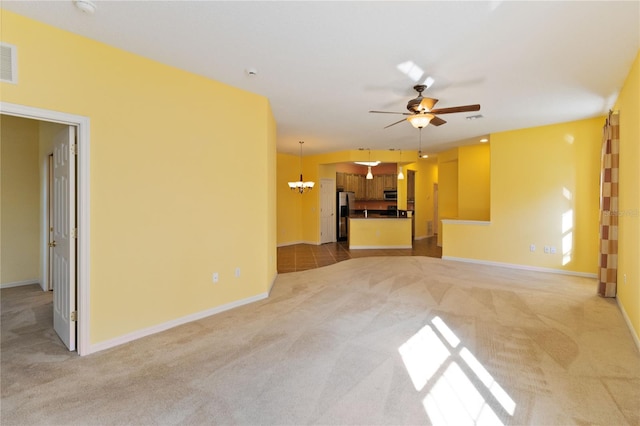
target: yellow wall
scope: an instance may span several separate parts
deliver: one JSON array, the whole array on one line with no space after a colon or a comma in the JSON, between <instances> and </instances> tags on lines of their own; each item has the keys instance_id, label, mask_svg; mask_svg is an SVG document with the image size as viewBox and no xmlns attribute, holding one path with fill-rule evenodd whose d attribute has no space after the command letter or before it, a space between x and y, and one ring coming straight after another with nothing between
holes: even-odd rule
<instances>
[{"instance_id":1,"label":"yellow wall","mask_svg":"<svg viewBox=\"0 0 640 426\"><path fill-rule=\"evenodd\" d=\"M458 218L458 160L443 163L439 163L438 167L439 185L439 210L441 218Z\"/></svg>"},{"instance_id":2,"label":"yellow wall","mask_svg":"<svg viewBox=\"0 0 640 426\"><path fill-rule=\"evenodd\" d=\"M411 231L412 219L408 218L404 219L377 218L361 219L357 218L349 221L350 230L349 235L349 247L359 249L382 248L412 248Z\"/></svg>"},{"instance_id":3,"label":"yellow wall","mask_svg":"<svg viewBox=\"0 0 640 426\"><path fill-rule=\"evenodd\" d=\"M39 202L40 192L38 158L39 126L37 121L2 115L0 119L1 182L0 245L0 286L39 282L40 225L39 220Z\"/></svg>"},{"instance_id":4,"label":"yellow wall","mask_svg":"<svg viewBox=\"0 0 640 426\"><path fill-rule=\"evenodd\" d=\"M464 220L489 220L490 216L490 144L475 144L477 145L464 146L458 147L458 218Z\"/></svg>"},{"instance_id":5,"label":"yellow wall","mask_svg":"<svg viewBox=\"0 0 640 426\"><path fill-rule=\"evenodd\" d=\"M635 330L636 336L640 339L640 203L640 103L639 99L640 87L640 54L638 54L618 98L615 108L620 113L620 143L619 190L619 260L617 297Z\"/></svg>"},{"instance_id":6,"label":"yellow wall","mask_svg":"<svg viewBox=\"0 0 640 426\"><path fill-rule=\"evenodd\" d=\"M289 189L287 183L290 181L297 181L299 177L300 163L299 156L277 153L277 165L278 169L277 176L277 237L278 245L288 245L302 242L301 225L301 210L302 198L310 194L300 194Z\"/></svg>"},{"instance_id":7,"label":"yellow wall","mask_svg":"<svg viewBox=\"0 0 640 426\"><path fill-rule=\"evenodd\" d=\"M90 192L91 196L91 312L90 343L102 342L142 329L265 293L276 275L275 241L276 189L275 123L267 99L37 22L2 10L1 40L17 46L19 84L1 84L2 101L85 116L91 120ZM212 284L212 272L219 272L220 283ZM241 268L240 278L233 276L236 268ZM248 113L253 125L245 126Z\"/></svg>"},{"instance_id":8,"label":"yellow wall","mask_svg":"<svg viewBox=\"0 0 640 426\"><path fill-rule=\"evenodd\" d=\"M597 270L600 147L603 118L592 119L500 133L491 135L491 223L487 226L460 224L445 224L443 228L443 256L464 258L594 274ZM544 254L544 246L556 247L556 254ZM530 244L536 244L535 252L530 251Z\"/></svg>"},{"instance_id":9,"label":"yellow wall","mask_svg":"<svg viewBox=\"0 0 640 426\"><path fill-rule=\"evenodd\" d=\"M405 168L405 176L407 170L415 170L415 192L414 215L415 238L420 239L429 236L427 232L427 223L432 221L433 233L437 232L437 221L434 221L434 184L438 182L438 168L437 159L432 158L420 159L414 163L408 164Z\"/></svg>"},{"instance_id":10,"label":"yellow wall","mask_svg":"<svg viewBox=\"0 0 640 426\"><path fill-rule=\"evenodd\" d=\"M442 219L454 219L458 218L458 202L459 198L458 187L458 167L457 148L438 155L438 241L438 245L442 245Z\"/></svg>"}]
</instances>

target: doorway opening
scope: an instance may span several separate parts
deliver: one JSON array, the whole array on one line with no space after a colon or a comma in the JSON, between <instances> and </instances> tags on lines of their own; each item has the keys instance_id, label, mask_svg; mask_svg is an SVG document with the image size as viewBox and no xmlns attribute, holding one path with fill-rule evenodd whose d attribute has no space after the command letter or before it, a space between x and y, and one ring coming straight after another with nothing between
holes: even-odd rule
<instances>
[{"instance_id":1,"label":"doorway opening","mask_svg":"<svg viewBox=\"0 0 640 426\"><path fill-rule=\"evenodd\" d=\"M67 316L70 333L69 339L60 336L70 350L76 350L80 356L91 353L89 334L89 288L90 243L89 210L89 150L90 144L89 119L86 117L3 102L0 106L1 115L25 118L49 124L58 123L60 129L66 129L67 151L69 155L67 163L73 172L67 176L59 175L58 184L55 177L56 155L51 159L47 152L40 164L40 180L42 199L40 206L40 267L40 280L43 290L48 290L57 273L64 271L71 273L66 282L65 288L72 304L65 305L58 301L58 306L63 308L63 313ZM73 253L72 259L61 257L50 259L49 244L58 247L58 241L50 239L51 226L49 219L50 213L56 221L55 211L66 207L68 213L65 228L61 228L68 237L66 241L60 240L61 249L70 248L68 253ZM69 190L56 207L55 200L56 185L65 187ZM63 265L68 261L66 269L56 268L56 264ZM50 207L49 199L54 203ZM54 312L56 307L54 299Z\"/></svg>"}]
</instances>

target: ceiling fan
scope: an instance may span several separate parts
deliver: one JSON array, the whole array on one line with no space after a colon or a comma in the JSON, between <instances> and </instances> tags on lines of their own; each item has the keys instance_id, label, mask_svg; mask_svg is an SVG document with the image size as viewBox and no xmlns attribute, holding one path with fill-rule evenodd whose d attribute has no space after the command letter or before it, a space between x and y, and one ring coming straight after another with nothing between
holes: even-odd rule
<instances>
[{"instance_id":1,"label":"ceiling fan","mask_svg":"<svg viewBox=\"0 0 640 426\"><path fill-rule=\"evenodd\" d=\"M408 116L383 128L387 128L400 123L406 120L410 122L415 128L421 128L425 127L429 124L439 126L447 122L436 115L463 112L469 112L481 110L479 104L469 105L445 108L432 109L439 100L422 96L422 92L428 87L422 84L413 87L418 93L418 96L407 103L407 109L410 113L379 111L368 111L371 113L396 114L400 114Z\"/></svg>"}]
</instances>

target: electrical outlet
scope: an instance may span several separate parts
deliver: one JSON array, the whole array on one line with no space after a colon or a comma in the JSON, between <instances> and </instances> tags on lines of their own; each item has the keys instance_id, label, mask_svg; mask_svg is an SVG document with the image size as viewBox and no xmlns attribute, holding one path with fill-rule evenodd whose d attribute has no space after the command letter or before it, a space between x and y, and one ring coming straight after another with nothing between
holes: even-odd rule
<instances>
[{"instance_id":1,"label":"electrical outlet","mask_svg":"<svg viewBox=\"0 0 640 426\"><path fill-rule=\"evenodd\" d=\"M535 244L531 244L530 247L530 252L535 252L536 248Z\"/></svg>"},{"instance_id":2,"label":"electrical outlet","mask_svg":"<svg viewBox=\"0 0 640 426\"><path fill-rule=\"evenodd\" d=\"M212 276L212 279L213 283L217 283L219 280L219 276L218 272L214 272Z\"/></svg>"},{"instance_id":3,"label":"electrical outlet","mask_svg":"<svg viewBox=\"0 0 640 426\"><path fill-rule=\"evenodd\" d=\"M241 272L240 267L237 267L235 270L235 276L236 278L240 277Z\"/></svg>"},{"instance_id":4,"label":"electrical outlet","mask_svg":"<svg viewBox=\"0 0 640 426\"><path fill-rule=\"evenodd\" d=\"M625 274L627 273L623 274L623 283L626 284L627 282L627 274Z\"/></svg>"},{"instance_id":5,"label":"electrical outlet","mask_svg":"<svg viewBox=\"0 0 640 426\"><path fill-rule=\"evenodd\" d=\"M556 254L556 248L555 246L551 246L550 249L550 254Z\"/></svg>"},{"instance_id":6,"label":"electrical outlet","mask_svg":"<svg viewBox=\"0 0 640 426\"><path fill-rule=\"evenodd\" d=\"M544 253L546 254L550 254L550 246L544 246Z\"/></svg>"}]
</instances>

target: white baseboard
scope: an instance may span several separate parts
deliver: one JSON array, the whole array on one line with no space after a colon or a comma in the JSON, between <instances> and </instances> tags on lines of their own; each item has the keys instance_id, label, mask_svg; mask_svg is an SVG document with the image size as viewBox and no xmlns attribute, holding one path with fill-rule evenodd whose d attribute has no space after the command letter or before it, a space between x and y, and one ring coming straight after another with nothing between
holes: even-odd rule
<instances>
[{"instance_id":1,"label":"white baseboard","mask_svg":"<svg viewBox=\"0 0 640 426\"><path fill-rule=\"evenodd\" d=\"M349 246L349 249L411 249L413 245L402 245L400 246Z\"/></svg>"},{"instance_id":2,"label":"white baseboard","mask_svg":"<svg viewBox=\"0 0 640 426\"><path fill-rule=\"evenodd\" d=\"M35 284L39 284L39 279L34 279L30 280L26 280L14 282L0 284L0 288L9 288L23 286Z\"/></svg>"},{"instance_id":3,"label":"white baseboard","mask_svg":"<svg viewBox=\"0 0 640 426\"><path fill-rule=\"evenodd\" d=\"M616 301L618 306L627 325L634 341L639 352L640 352L640 338L636 332L632 324L630 319L627 314L623 306L620 302L620 301L616 296Z\"/></svg>"},{"instance_id":4,"label":"white baseboard","mask_svg":"<svg viewBox=\"0 0 640 426\"><path fill-rule=\"evenodd\" d=\"M94 353L127 343L150 335L154 334L191 322L204 318L245 305L268 298L268 293L263 293L251 297L229 303L203 311L192 314L163 323L117 337L113 339L90 345L88 354Z\"/></svg>"},{"instance_id":5,"label":"white baseboard","mask_svg":"<svg viewBox=\"0 0 640 426\"><path fill-rule=\"evenodd\" d=\"M300 240L302 241L298 241L283 243L277 244L277 248L283 247L300 244L305 244L318 246L323 244L323 243L316 241L308 241ZM337 241L332 241L335 242Z\"/></svg>"},{"instance_id":6,"label":"white baseboard","mask_svg":"<svg viewBox=\"0 0 640 426\"><path fill-rule=\"evenodd\" d=\"M481 260L448 256L443 256L442 260L454 261L478 264L492 266L496 266L524 270L551 273L565 275L576 276L588 278L597 278L597 274L593 273L580 272L558 269L523 265L499 262Z\"/></svg>"},{"instance_id":7,"label":"white baseboard","mask_svg":"<svg viewBox=\"0 0 640 426\"><path fill-rule=\"evenodd\" d=\"M278 276L278 275L277 271L274 275L272 280L271 281L271 285L270 283L269 289L267 293L267 297L270 296L271 293L274 285L275 285L276 280Z\"/></svg>"},{"instance_id":8,"label":"white baseboard","mask_svg":"<svg viewBox=\"0 0 640 426\"><path fill-rule=\"evenodd\" d=\"M300 244L305 243L302 241L291 241L293 242L289 242L278 244L277 243L277 247L283 247Z\"/></svg>"}]
</instances>

